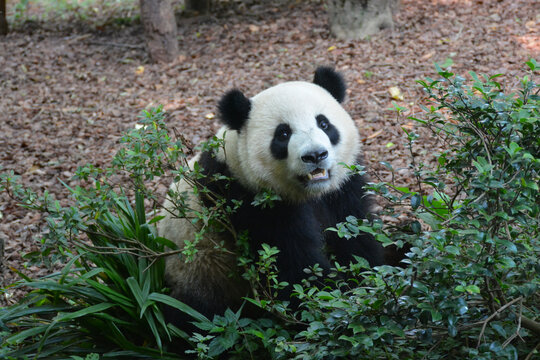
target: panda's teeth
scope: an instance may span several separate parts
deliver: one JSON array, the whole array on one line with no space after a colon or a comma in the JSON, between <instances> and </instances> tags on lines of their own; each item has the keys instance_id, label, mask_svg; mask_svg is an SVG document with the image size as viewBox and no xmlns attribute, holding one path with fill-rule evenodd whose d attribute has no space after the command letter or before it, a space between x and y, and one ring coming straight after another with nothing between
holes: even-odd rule
<instances>
[{"instance_id":1,"label":"panda's teeth","mask_svg":"<svg viewBox=\"0 0 540 360\"><path fill-rule=\"evenodd\" d=\"M317 169L312 172L308 174L307 173L308 180L312 181L313 180L323 180L328 179L328 177L326 169Z\"/></svg>"}]
</instances>

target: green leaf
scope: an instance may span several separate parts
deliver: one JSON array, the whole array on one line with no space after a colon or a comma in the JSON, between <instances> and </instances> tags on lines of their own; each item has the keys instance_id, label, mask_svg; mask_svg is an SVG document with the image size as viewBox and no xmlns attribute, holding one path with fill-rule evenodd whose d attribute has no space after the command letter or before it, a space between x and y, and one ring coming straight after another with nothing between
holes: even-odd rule
<instances>
[{"instance_id":1,"label":"green leaf","mask_svg":"<svg viewBox=\"0 0 540 360\"><path fill-rule=\"evenodd\" d=\"M97 290L102 294L112 301L116 302L120 305L127 307L131 307L135 305L131 300L131 299L120 293L114 290L110 287L106 285L90 279L85 282L90 285Z\"/></svg>"},{"instance_id":2,"label":"green leaf","mask_svg":"<svg viewBox=\"0 0 540 360\"><path fill-rule=\"evenodd\" d=\"M93 305L75 312L67 313L61 313L55 317L55 321L58 322L62 321L66 321L74 319L101 312L115 306L115 304L109 303L101 303L99 304Z\"/></svg>"},{"instance_id":3,"label":"green leaf","mask_svg":"<svg viewBox=\"0 0 540 360\"><path fill-rule=\"evenodd\" d=\"M430 226L432 230L438 230L439 228L440 220L432 214L427 212L420 212L422 213L417 213L417 217L423 221Z\"/></svg>"},{"instance_id":4,"label":"green leaf","mask_svg":"<svg viewBox=\"0 0 540 360\"><path fill-rule=\"evenodd\" d=\"M518 145L517 143L513 142L511 142L508 147L504 147L507 152L508 152L510 156L513 156L518 152L523 149L523 148Z\"/></svg>"},{"instance_id":5,"label":"green leaf","mask_svg":"<svg viewBox=\"0 0 540 360\"><path fill-rule=\"evenodd\" d=\"M500 257L499 262L502 266L503 264L503 268L508 269L514 268L516 267L516 263L515 262L511 257L505 256L501 258Z\"/></svg>"},{"instance_id":6,"label":"green leaf","mask_svg":"<svg viewBox=\"0 0 540 360\"><path fill-rule=\"evenodd\" d=\"M528 65L531 71L535 71L539 68L538 65L537 61L533 58L532 58L524 64Z\"/></svg>"},{"instance_id":7,"label":"green leaf","mask_svg":"<svg viewBox=\"0 0 540 360\"><path fill-rule=\"evenodd\" d=\"M156 216L149 220L148 222L149 226L151 224L153 224L161 220L167 216L161 215L157 215L159 216Z\"/></svg>"},{"instance_id":8,"label":"green leaf","mask_svg":"<svg viewBox=\"0 0 540 360\"><path fill-rule=\"evenodd\" d=\"M460 253L460 249L458 247L451 245L449 245L444 248L446 252L447 252L454 255L459 255Z\"/></svg>"},{"instance_id":9,"label":"green leaf","mask_svg":"<svg viewBox=\"0 0 540 360\"><path fill-rule=\"evenodd\" d=\"M441 320L442 320L442 314L438 311L434 309L433 308L430 312L432 317L432 321L437 322Z\"/></svg>"},{"instance_id":10,"label":"green leaf","mask_svg":"<svg viewBox=\"0 0 540 360\"><path fill-rule=\"evenodd\" d=\"M317 293L317 297L322 300L332 300L336 297L333 296L329 293L325 291L321 291Z\"/></svg>"},{"instance_id":11,"label":"green leaf","mask_svg":"<svg viewBox=\"0 0 540 360\"><path fill-rule=\"evenodd\" d=\"M374 344L372 338L368 335L364 335L357 337L357 342L361 344L365 347L368 348L372 348Z\"/></svg>"},{"instance_id":12,"label":"green leaf","mask_svg":"<svg viewBox=\"0 0 540 360\"><path fill-rule=\"evenodd\" d=\"M137 302L140 309L141 309L140 318L142 318L144 313L142 309L145 305L146 300L140 287L134 277L129 277L126 281L133 295Z\"/></svg>"},{"instance_id":13,"label":"green leaf","mask_svg":"<svg viewBox=\"0 0 540 360\"><path fill-rule=\"evenodd\" d=\"M338 339L339 340L347 341L353 345L357 343L357 340L353 337L345 335L341 335Z\"/></svg>"},{"instance_id":14,"label":"green leaf","mask_svg":"<svg viewBox=\"0 0 540 360\"><path fill-rule=\"evenodd\" d=\"M353 330L353 334L355 334L362 333L366 331L365 327L361 324L357 323L354 323L349 325L349 328Z\"/></svg>"},{"instance_id":15,"label":"green leaf","mask_svg":"<svg viewBox=\"0 0 540 360\"><path fill-rule=\"evenodd\" d=\"M38 326L25 330L21 331L5 340L7 344L17 344L21 343L26 339L30 337L33 337L46 331L48 327L48 325L41 325L43 326Z\"/></svg>"},{"instance_id":16,"label":"green leaf","mask_svg":"<svg viewBox=\"0 0 540 360\"><path fill-rule=\"evenodd\" d=\"M413 284L413 288L414 288L418 290L423 293L428 293L429 291L428 287L420 282L419 281L415 281Z\"/></svg>"},{"instance_id":17,"label":"green leaf","mask_svg":"<svg viewBox=\"0 0 540 360\"><path fill-rule=\"evenodd\" d=\"M411 198L411 206L413 209L417 209L422 203L422 196L418 194L414 194Z\"/></svg>"},{"instance_id":18,"label":"green leaf","mask_svg":"<svg viewBox=\"0 0 540 360\"><path fill-rule=\"evenodd\" d=\"M476 285L469 285L465 287L465 289L468 293L473 294L479 294L480 292L480 288Z\"/></svg>"},{"instance_id":19,"label":"green leaf","mask_svg":"<svg viewBox=\"0 0 540 360\"><path fill-rule=\"evenodd\" d=\"M435 68L438 74L444 78L447 79L451 78L451 77L455 75L453 73L442 70L441 66L437 63L434 63Z\"/></svg>"},{"instance_id":20,"label":"green leaf","mask_svg":"<svg viewBox=\"0 0 540 360\"><path fill-rule=\"evenodd\" d=\"M452 66L453 65L453 61L452 58L449 57L445 59L444 63L440 65L442 67L440 68L446 69Z\"/></svg>"},{"instance_id":21,"label":"green leaf","mask_svg":"<svg viewBox=\"0 0 540 360\"><path fill-rule=\"evenodd\" d=\"M154 336L157 345L159 350L163 349L162 348L162 343L161 338L154 319L151 314L152 313L146 312L145 311L144 315L146 322L149 326Z\"/></svg>"},{"instance_id":22,"label":"green leaf","mask_svg":"<svg viewBox=\"0 0 540 360\"><path fill-rule=\"evenodd\" d=\"M164 294L158 293L151 293L148 297L148 299L165 304L177 309L190 316L196 320L202 322L210 322L206 317L184 303L176 299Z\"/></svg>"}]
</instances>

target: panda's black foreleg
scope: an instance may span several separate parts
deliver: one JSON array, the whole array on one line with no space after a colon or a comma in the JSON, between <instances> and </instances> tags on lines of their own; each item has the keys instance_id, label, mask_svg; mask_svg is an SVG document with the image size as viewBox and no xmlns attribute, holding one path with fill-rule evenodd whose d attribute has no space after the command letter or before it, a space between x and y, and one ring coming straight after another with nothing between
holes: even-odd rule
<instances>
[{"instance_id":1,"label":"panda's black foreleg","mask_svg":"<svg viewBox=\"0 0 540 360\"><path fill-rule=\"evenodd\" d=\"M330 270L330 264L324 250L324 238L321 232L319 223L314 215L312 207L305 204L293 205L281 203L270 209L265 209L249 207L249 214L243 213L237 214L235 227L242 229L247 229L249 233L251 248L254 253L261 249L261 245L265 243L278 249L276 266L279 270L278 275L279 282L286 281L289 285L279 293L280 298L288 300L293 284L299 284L308 276L304 269L312 267L317 264L324 270Z\"/></svg>"},{"instance_id":2,"label":"panda's black foreleg","mask_svg":"<svg viewBox=\"0 0 540 360\"><path fill-rule=\"evenodd\" d=\"M380 243L374 239L371 235L364 233L354 238L348 240L343 238L339 238L336 232L325 230L330 227L335 227L337 223L346 221L348 216L353 216L359 219L364 219L368 217L372 206L372 200L366 193L364 189L365 179L360 175L353 175L342 185L340 189L324 196L313 204L314 209L323 229L327 247L329 253L334 256L339 264L343 265L347 265L354 260L354 256L359 256L365 258L371 266L383 265L384 261L383 249Z\"/></svg>"},{"instance_id":3,"label":"panda's black foreleg","mask_svg":"<svg viewBox=\"0 0 540 360\"><path fill-rule=\"evenodd\" d=\"M276 245L280 251L277 257L277 269L279 269L278 278L280 282L288 282L287 286L278 292L278 298L281 300L290 301L290 309L297 309L300 303L298 299L291 295L294 284L301 284L303 280L311 275L305 270L311 268L316 265L320 268L325 276L330 271L330 264L324 251L323 240L320 232L300 231L278 233L276 238L283 240ZM326 286L324 277L310 281L310 286L316 286L320 288Z\"/></svg>"},{"instance_id":4,"label":"panda's black foreleg","mask_svg":"<svg viewBox=\"0 0 540 360\"><path fill-rule=\"evenodd\" d=\"M316 264L325 271L330 270L330 263L324 251L324 240L319 232L303 231L296 231L294 232L286 232L279 237L283 240L277 246L280 251L277 257L277 268L280 269L279 276L280 280L288 282L290 285L299 283L308 276L304 269L313 267Z\"/></svg>"},{"instance_id":5,"label":"panda's black foreleg","mask_svg":"<svg viewBox=\"0 0 540 360\"><path fill-rule=\"evenodd\" d=\"M339 238L336 233L330 234L327 231L327 246L330 253L335 256L337 262L342 265L347 265L350 263L355 261L354 257L358 256L366 259L371 267L382 265L385 263L384 258L384 251L380 243L375 240L371 235L365 233L351 239Z\"/></svg>"}]
</instances>

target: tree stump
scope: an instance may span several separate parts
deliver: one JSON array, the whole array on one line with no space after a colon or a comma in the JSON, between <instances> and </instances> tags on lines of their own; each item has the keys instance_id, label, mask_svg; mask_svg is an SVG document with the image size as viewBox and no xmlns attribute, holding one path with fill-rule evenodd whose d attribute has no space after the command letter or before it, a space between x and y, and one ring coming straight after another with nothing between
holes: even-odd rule
<instances>
[{"instance_id":1,"label":"tree stump","mask_svg":"<svg viewBox=\"0 0 540 360\"><path fill-rule=\"evenodd\" d=\"M171 0L140 0L141 19L144 29L148 53L154 62L171 62L177 58L178 50L177 29L175 15L172 7Z\"/></svg>"},{"instance_id":2,"label":"tree stump","mask_svg":"<svg viewBox=\"0 0 540 360\"><path fill-rule=\"evenodd\" d=\"M397 8L398 0L328 0L328 13L331 33L336 37L340 39L351 40L363 39L378 32L383 29L389 28L393 28L392 12Z\"/></svg>"}]
</instances>

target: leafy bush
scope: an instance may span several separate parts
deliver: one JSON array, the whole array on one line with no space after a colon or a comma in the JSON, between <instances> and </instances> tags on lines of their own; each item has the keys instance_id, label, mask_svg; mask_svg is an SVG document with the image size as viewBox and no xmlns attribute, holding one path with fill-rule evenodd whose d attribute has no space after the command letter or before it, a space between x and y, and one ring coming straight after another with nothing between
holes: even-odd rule
<instances>
[{"instance_id":1,"label":"leafy bush","mask_svg":"<svg viewBox=\"0 0 540 360\"><path fill-rule=\"evenodd\" d=\"M145 113L141 123L142 128L129 133L121 139L125 145L114 158L112 168L104 170L89 166L78 169L76 177L89 186L71 189L76 205L64 208L46 194L41 196L21 187L13 173L1 174L0 187L27 208L48 213L48 229L41 241L41 251L27 255L30 261L52 265L59 262L66 263L63 270L41 279L32 279L20 272L23 280L17 285L33 289L19 304L0 310L0 327L3 344L0 354L8 358L36 357L45 359L63 358L67 355L99 353L105 358L168 358L175 357L164 350L163 343L175 338L188 340L189 336L184 332L165 322L161 307L165 304L175 307L201 321L207 320L197 312L165 294L164 265L165 246L174 247L168 240L156 236L153 224L159 217L147 220L144 199L153 196L144 186L144 182L164 173L164 164L175 163L186 157L180 149L186 149L180 142L171 142L164 127L164 114L160 108ZM124 187L115 185L119 175L123 175L133 194L129 197Z\"/></svg>"},{"instance_id":2,"label":"leafy bush","mask_svg":"<svg viewBox=\"0 0 540 360\"><path fill-rule=\"evenodd\" d=\"M181 341L192 356L204 359L225 355L229 358L322 359L336 358L410 359L531 359L539 355L540 253L539 223L540 219L540 89L527 75L521 79L521 91L506 95L496 76L486 77L470 72L472 82L437 67L439 78L420 81L430 102L421 118L412 118L445 144L445 151L437 155L436 168L430 169L415 158L413 148L421 136L404 128L416 182L407 188L383 182L369 184L369 189L379 196L384 209L381 218L407 216L409 221L396 227L377 218L369 222L351 217L327 231L336 231L345 241L359 232L370 232L386 246L400 248L407 254L401 267L381 266L371 270L363 258L352 264L336 264L333 273L322 278L321 268L306 269L308 279L292 287L300 305L298 309L276 299L277 290L289 284L279 283L274 263L278 249L263 245L257 259L248 255L245 234L238 236L239 265L255 290L249 301L264 310L262 318L250 319L230 310L209 320L183 304L167 296L163 281L163 256L179 254L169 242L156 236L152 226L160 217L148 219L143 200L161 202L144 183L171 170L176 180L185 179L201 192L199 169L189 170L185 161L190 151L182 142L169 139L160 109L144 114L142 128L127 135L111 169L103 170L89 166L79 170L77 176L90 187L72 189L76 206L63 209L46 195L39 197L17 185L12 173L1 175L0 186L25 206L50 213L49 230L42 242L42 261L67 263L63 271L40 280L24 277L19 284L35 289L18 305L0 310L0 336L4 336L0 354L8 358L49 358L83 355L119 358L174 358L170 352ZM181 215L210 225L214 221L224 225L231 210L216 198L216 212L193 212L185 207L185 194L172 194ZM164 321L160 304L168 304L190 315L198 331L188 334ZM266 191L255 199L262 207L280 199ZM119 172L131 180L131 187L112 186ZM539 69L535 60L527 62L532 77ZM195 247L188 247L183 254L187 259ZM223 145L214 139L205 148Z\"/></svg>"},{"instance_id":3,"label":"leafy bush","mask_svg":"<svg viewBox=\"0 0 540 360\"><path fill-rule=\"evenodd\" d=\"M27 22L40 22L44 23L53 19L70 22L71 21L77 21L91 25L101 27L109 25L121 26L135 22L139 20L139 16L136 1L132 0L116 0L112 1L96 0L15 0L8 3L8 21L13 24L15 28L23 26Z\"/></svg>"}]
</instances>

